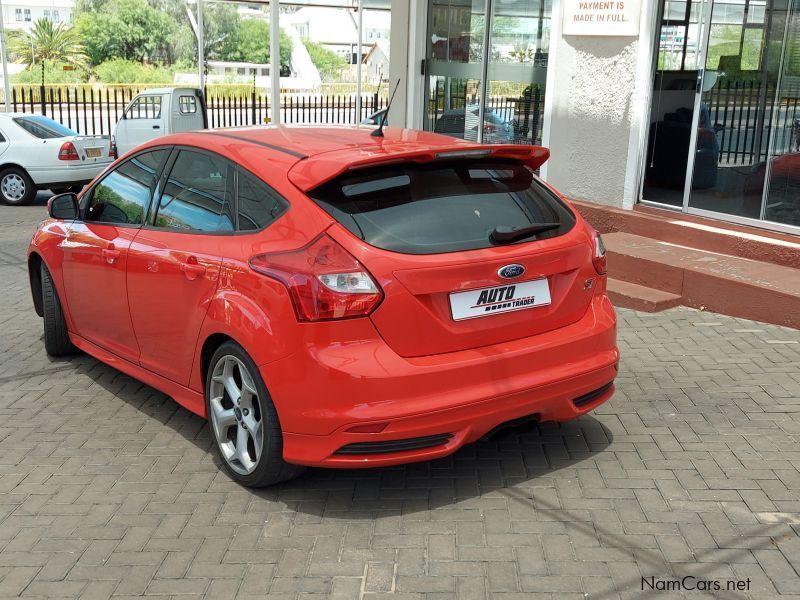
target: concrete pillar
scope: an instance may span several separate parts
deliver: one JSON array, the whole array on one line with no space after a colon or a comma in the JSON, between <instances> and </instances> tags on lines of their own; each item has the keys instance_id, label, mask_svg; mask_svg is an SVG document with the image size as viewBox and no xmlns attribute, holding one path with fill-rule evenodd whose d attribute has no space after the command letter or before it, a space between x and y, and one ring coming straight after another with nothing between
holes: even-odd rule
<instances>
[{"instance_id":1,"label":"concrete pillar","mask_svg":"<svg viewBox=\"0 0 800 600\"><path fill-rule=\"evenodd\" d=\"M554 19L548 68L547 112L544 143L551 148L551 157L543 174L546 179L564 193L573 197L630 209L637 199L640 185L640 165L647 133L650 101L652 93L652 65L657 4L655 0L643 0L638 36L579 36L563 35L563 18ZM553 11L562 10L561 2L556 2Z\"/></svg>"},{"instance_id":2,"label":"concrete pillar","mask_svg":"<svg viewBox=\"0 0 800 600\"><path fill-rule=\"evenodd\" d=\"M409 52L409 0L391 0L390 53L388 92L390 96L398 80L401 81L386 120L390 125L402 127L406 126L407 111L406 109L407 99Z\"/></svg>"}]
</instances>

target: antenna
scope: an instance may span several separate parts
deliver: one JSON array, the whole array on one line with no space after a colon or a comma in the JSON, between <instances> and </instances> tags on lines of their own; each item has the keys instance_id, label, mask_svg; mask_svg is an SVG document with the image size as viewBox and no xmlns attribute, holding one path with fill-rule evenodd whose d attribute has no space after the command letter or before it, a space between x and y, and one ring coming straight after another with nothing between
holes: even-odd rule
<instances>
[{"instance_id":1,"label":"antenna","mask_svg":"<svg viewBox=\"0 0 800 600\"><path fill-rule=\"evenodd\" d=\"M397 82L387 105L386 110L381 118L381 122L378 128L373 131L370 135L374 137L384 137L383 130L388 114L391 105L394 97L399 86L400 78L398 78Z\"/></svg>"}]
</instances>

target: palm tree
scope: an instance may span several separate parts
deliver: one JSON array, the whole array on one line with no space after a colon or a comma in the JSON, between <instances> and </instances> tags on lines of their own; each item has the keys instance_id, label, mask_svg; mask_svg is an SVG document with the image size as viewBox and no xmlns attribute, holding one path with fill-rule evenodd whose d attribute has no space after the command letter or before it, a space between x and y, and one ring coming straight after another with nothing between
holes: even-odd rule
<instances>
[{"instance_id":1,"label":"palm tree","mask_svg":"<svg viewBox=\"0 0 800 600\"><path fill-rule=\"evenodd\" d=\"M35 63L41 63L46 61L66 63L81 67L85 66L86 62L85 50L80 36L75 28L69 27L62 23L55 24L47 19L39 19L35 22L31 33L21 32L9 40L9 51L18 60L30 66Z\"/></svg>"}]
</instances>

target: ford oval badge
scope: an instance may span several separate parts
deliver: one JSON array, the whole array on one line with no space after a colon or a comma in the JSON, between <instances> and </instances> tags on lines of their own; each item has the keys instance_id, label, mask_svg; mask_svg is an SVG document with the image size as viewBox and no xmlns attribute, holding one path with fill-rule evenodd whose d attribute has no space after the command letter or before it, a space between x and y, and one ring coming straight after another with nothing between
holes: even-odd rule
<instances>
[{"instance_id":1,"label":"ford oval badge","mask_svg":"<svg viewBox=\"0 0 800 600\"><path fill-rule=\"evenodd\" d=\"M520 264L511 264L502 267L498 271L498 275L502 278L506 279L510 279L519 277L523 275L525 271L525 267Z\"/></svg>"}]
</instances>

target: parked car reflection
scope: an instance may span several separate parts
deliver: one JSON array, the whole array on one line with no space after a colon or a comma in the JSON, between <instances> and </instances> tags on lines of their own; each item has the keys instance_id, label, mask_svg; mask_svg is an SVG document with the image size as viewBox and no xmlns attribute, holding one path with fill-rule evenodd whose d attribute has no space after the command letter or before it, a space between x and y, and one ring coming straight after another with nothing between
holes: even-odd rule
<instances>
[{"instance_id":1,"label":"parked car reflection","mask_svg":"<svg viewBox=\"0 0 800 600\"><path fill-rule=\"evenodd\" d=\"M793 225L800 225L800 152L793 152L772 158L770 165L767 198L764 216L767 220ZM758 214L760 210L767 169L767 161L756 164L745 180L744 189L744 204L748 211Z\"/></svg>"},{"instance_id":2,"label":"parked car reflection","mask_svg":"<svg viewBox=\"0 0 800 600\"><path fill-rule=\"evenodd\" d=\"M478 141L478 124L480 116L480 107L476 104L471 104L464 108L444 110L439 116L434 125L434 132L473 141ZM484 113L483 124L483 143L509 144L514 142L514 133L512 124L504 120L499 113L487 107Z\"/></svg>"}]
</instances>

